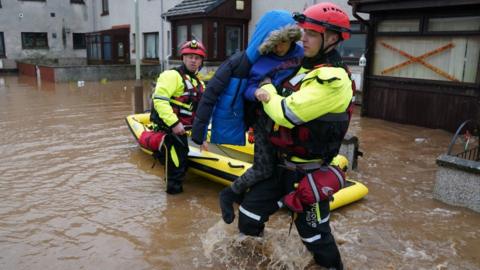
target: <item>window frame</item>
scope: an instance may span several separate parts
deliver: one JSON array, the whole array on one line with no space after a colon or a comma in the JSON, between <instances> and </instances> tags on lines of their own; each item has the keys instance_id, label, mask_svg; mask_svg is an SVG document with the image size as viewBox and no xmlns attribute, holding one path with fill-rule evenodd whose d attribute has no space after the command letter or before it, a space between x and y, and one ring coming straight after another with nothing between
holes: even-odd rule
<instances>
[{"instance_id":1,"label":"window frame","mask_svg":"<svg viewBox=\"0 0 480 270\"><path fill-rule=\"evenodd\" d=\"M226 58L227 58L236 53L236 52L231 53L233 54L228 55L227 52L227 28L238 28L239 30L239 51L242 51L244 42L243 40L244 38L244 26L240 24L232 24L228 23L230 24L224 24L223 28L225 34L223 40L224 48L223 53Z\"/></svg>"},{"instance_id":2,"label":"window frame","mask_svg":"<svg viewBox=\"0 0 480 270\"><path fill-rule=\"evenodd\" d=\"M21 35L22 49L35 49L33 50L40 49L44 49L48 50L49 49L48 36L48 32L21 32ZM33 41L34 45L30 47L27 47L25 43L26 42L26 38L25 36L29 34L32 35L37 35ZM35 45L37 42L37 38L38 40L40 35L43 35L45 39L45 42L46 46L44 47L40 47Z\"/></svg>"},{"instance_id":3,"label":"window frame","mask_svg":"<svg viewBox=\"0 0 480 270\"><path fill-rule=\"evenodd\" d=\"M236 26L241 28L241 39L240 50L246 50L248 39L248 21L228 18L222 19L217 18L205 19L203 18L186 19L173 20L171 28L171 39L168 43L171 48L169 59L180 60L178 53L177 40L179 40L178 31L178 27L187 26L187 40L191 38L191 34L190 25L202 24L203 36L202 42L206 47L208 53L207 54L206 61L219 62L223 61L228 58L225 54L226 48L225 39L225 26Z\"/></svg>"},{"instance_id":4,"label":"window frame","mask_svg":"<svg viewBox=\"0 0 480 270\"><path fill-rule=\"evenodd\" d=\"M70 0L70 3L73 4L85 4L85 1L83 0Z\"/></svg>"},{"instance_id":5,"label":"window frame","mask_svg":"<svg viewBox=\"0 0 480 270\"><path fill-rule=\"evenodd\" d=\"M150 60L159 60L159 32L144 32L143 35L143 59ZM151 36L149 35L154 35L155 37L155 51L156 57L151 58L146 56L147 50L147 36Z\"/></svg>"},{"instance_id":6,"label":"window frame","mask_svg":"<svg viewBox=\"0 0 480 270\"><path fill-rule=\"evenodd\" d=\"M209 37L204 34L206 33L205 28L204 21L200 20L191 20L187 21L182 21L177 24L173 27L172 28L172 33L174 30L174 40L175 38L173 45L175 45L175 52L174 57L180 59L179 48L179 47L182 43L179 42L178 28L182 27L186 27L186 39L187 41L192 39L192 26L195 25L201 25L202 33L202 39L204 40L198 40L203 43L206 47L206 43L205 38L209 39L207 38ZM185 41L180 41L183 42Z\"/></svg>"},{"instance_id":7,"label":"window frame","mask_svg":"<svg viewBox=\"0 0 480 270\"><path fill-rule=\"evenodd\" d=\"M360 26L359 30L352 30L351 33L351 37L352 39L353 35L357 35L362 34L360 35L365 35L365 40L364 49L364 53L366 56L368 37L368 30L366 26L362 23L359 21L350 21L351 25L358 25ZM342 56L342 58L346 64L357 65L361 56L359 57L354 57Z\"/></svg>"}]
</instances>

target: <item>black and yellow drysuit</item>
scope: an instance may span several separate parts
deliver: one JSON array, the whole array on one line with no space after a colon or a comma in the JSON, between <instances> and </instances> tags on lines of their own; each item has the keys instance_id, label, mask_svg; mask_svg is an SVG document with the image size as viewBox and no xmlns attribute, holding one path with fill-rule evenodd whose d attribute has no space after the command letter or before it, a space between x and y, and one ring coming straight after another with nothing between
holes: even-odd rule
<instances>
[{"instance_id":1,"label":"black and yellow drysuit","mask_svg":"<svg viewBox=\"0 0 480 270\"><path fill-rule=\"evenodd\" d=\"M315 171L327 168L332 159L337 155L343 138L348 128L350 117L348 110L351 104L353 92L352 83L347 70L343 66L328 64L313 67L309 69L300 67L296 75L286 80L281 87L276 88L271 84L262 86L270 95L270 100L262 105L265 111L274 123L270 129L270 140L278 154L278 167L276 173L270 180L262 181L251 187L240 206L239 225L240 231L248 235L262 235L264 224L268 219L270 215L283 206L283 196L295 190L295 184L307 175ZM296 215L295 224L302 241L313 254L316 262L328 262L321 265L341 265L340 254L330 230L329 221L329 200L323 200L313 205L304 206L304 211ZM340 57L334 49L326 56L335 59Z\"/></svg>"},{"instance_id":2,"label":"black and yellow drysuit","mask_svg":"<svg viewBox=\"0 0 480 270\"><path fill-rule=\"evenodd\" d=\"M180 122L187 128L191 126L195 115L195 111L205 86L203 82L194 73L190 72L183 65L178 68L162 72L157 81L155 90L152 96L152 104L151 120L154 124L155 131L162 131L167 133L164 143L167 149L168 157L166 164L167 193L172 194L179 193L183 191L182 183L187 169L188 147L187 135L176 135L171 132L172 128Z\"/></svg>"}]
</instances>

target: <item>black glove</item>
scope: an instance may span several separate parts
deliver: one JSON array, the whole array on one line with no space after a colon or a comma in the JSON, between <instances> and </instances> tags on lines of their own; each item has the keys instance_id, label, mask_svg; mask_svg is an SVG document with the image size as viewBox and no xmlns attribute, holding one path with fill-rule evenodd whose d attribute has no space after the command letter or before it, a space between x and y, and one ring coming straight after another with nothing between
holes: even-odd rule
<instances>
[{"instance_id":1,"label":"black glove","mask_svg":"<svg viewBox=\"0 0 480 270\"><path fill-rule=\"evenodd\" d=\"M233 207L233 203L235 202L239 204L241 203L243 199L243 195L235 193L231 188L232 187L226 187L226 188L222 190L219 194L219 201L223 220L228 224L232 223L234 221L235 215Z\"/></svg>"}]
</instances>

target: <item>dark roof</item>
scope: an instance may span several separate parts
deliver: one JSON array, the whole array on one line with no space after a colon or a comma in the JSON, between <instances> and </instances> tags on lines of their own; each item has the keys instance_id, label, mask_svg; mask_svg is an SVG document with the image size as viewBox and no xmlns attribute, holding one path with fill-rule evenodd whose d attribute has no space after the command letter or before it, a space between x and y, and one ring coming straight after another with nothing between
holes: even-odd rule
<instances>
[{"instance_id":1,"label":"dark roof","mask_svg":"<svg viewBox=\"0 0 480 270\"><path fill-rule=\"evenodd\" d=\"M183 1L167 11L167 12L162 15L169 17L183 15L195 14L200 13L207 13L209 12L225 1L226 0L183 0Z\"/></svg>"},{"instance_id":2,"label":"dark roof","mask_svg":"<svg viewBox=\"0 0 480 270\"><path fill-rule=\"evenodd\" d=\"M356 6L358 12L367 12L395 10L407 10L411 9L432 8L443 8L455 6L480 5L480 0L454 0L456 1L448 0L348 0L348 3L353 6Z\"/></svg>"}]
</instances>

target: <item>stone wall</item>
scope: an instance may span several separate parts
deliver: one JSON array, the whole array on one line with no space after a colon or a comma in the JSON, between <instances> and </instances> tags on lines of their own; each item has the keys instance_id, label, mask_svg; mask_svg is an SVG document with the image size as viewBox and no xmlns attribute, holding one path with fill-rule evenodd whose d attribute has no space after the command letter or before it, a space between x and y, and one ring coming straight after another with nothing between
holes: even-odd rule
<instances>
[{"instance_id":1,"label":"stone wall","mask_svg":"<svg viewBox=\"0 0 480 270\"><path fill-rule=\"evenodd\" d=\"M437 164L439 167L437 171L435 184L433 192L435 198L448 204L466 207L480 213L480 162L462 159L454 156L446 155L442 155L437 158Z\"/></svg>"},{"instance_id":2,"label":"stone wall","mask_svg":"<svg viewBox=\"0 0 480 270\"><path fill-rule=\"evenodd\" d=\"M74 58L69 61L51 65L28 62L18 62L19 73L31 76L35 76L35 72L27 72L25 71L35 70L35 64L40 68L40 75L43 80L58 82L81 81L99 81L104 79L111 80L133 80L136 76L135 65L81 65L67 66L64 64L73 63L79 63ZM141 65L141 77L147 79L158 76L160 72L160 65ZM46 70L50 71L47 77Z\"/></svg>"}]
</instances>

